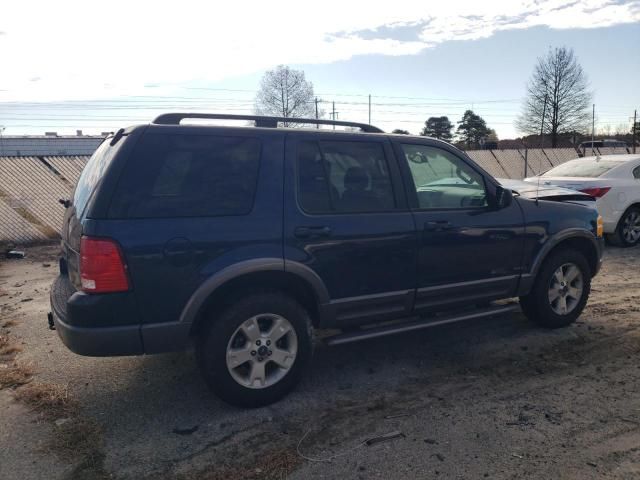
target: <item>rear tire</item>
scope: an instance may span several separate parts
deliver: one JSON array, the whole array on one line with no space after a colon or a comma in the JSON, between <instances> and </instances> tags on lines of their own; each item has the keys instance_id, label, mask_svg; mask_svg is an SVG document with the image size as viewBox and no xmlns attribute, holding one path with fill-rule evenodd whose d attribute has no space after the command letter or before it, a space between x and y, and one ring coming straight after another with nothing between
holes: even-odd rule
<instances>
[{"instance_id":1,"label":"rear tire","mask_svg":"<svg viewBox=\"0 0 640 480\"><path fill-rule=\"evenodd\" d=\"M607 236L607 238L611 244L621 247L631 247L636 245L640 240L640 208L636 207L631 207L624 213L619 221L614 233Z\"/></svg>"},{"instance_id":2,"label":"rear tire","mask_svg":"<svg viewBox=\"0 0 640 480\"><path fill-rule=\"evenodd\" d=\"M574 322L581 314L589 298L591 279L591 271L585 256L577 251L565 249L553 253L545 260L538 273L531 291L528 295L520 297L521 307L527 318L547 328L558 328L566 326Z\"/></svg>"},{"instance_id":3,"label":"rear tire","mask_svg":"<svg viewBox=\"0 0 640 480\"><path fill-rule=\"evenodd\" d=\"M291 391L299 381L312 355L312 330L310 318L306 310L292 298L280 293L257 293L245 297L224 310L218 318L212 319L197 342L197 357L201 372L209 386L217 396L229 404L242 407L260 407L277 401Z\"/></svg>"}]
</instances>

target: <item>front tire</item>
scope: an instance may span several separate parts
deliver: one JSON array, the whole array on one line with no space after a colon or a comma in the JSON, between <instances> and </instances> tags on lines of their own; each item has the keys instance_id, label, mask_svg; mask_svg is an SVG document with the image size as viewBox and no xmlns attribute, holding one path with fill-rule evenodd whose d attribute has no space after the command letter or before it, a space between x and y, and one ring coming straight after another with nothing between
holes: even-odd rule
<instances>
[{"instance_id":1,"label":"front tire","mask_svg":"<svg viewBox=\"0 0 640 480\"><path fill-rule=\"evenodd\" d=\"M312 335L311 322L307 311L293 299L281 293L258 293L243 298L229 307L216 319L212 319L197 343L197 356L202 374L213 392L227 403L242 407L260 407L277 401L293 389L299 381L312 355Z\"/></svg>"},{"instance_id":2,"label":"front tire","mask_svg":"<svg viewBox=\"0 0 640 480\"><path fill-rule=\"evenodd\" d=\"M606 238L614 245L621 247L631 247L636 245L640 240L640 208L636 207L630 207L623 215L618 223L615 232Z\"/></svg>"},{"instance_id":3,"label":"front tire","mask_svg":"<svg viewBox=\"0 0 640 480\"><path fill-rule=\"evenodd\" d=\"M591 271L587 261L582 253L572 250L561 250L551 254L544 262L536 278L531 292L527 295L520 298L521 307L526 316L531 320L547 328L558 328L566 326L574 322L581 314L589 298L591 279Z\"/></svg>"}]
</instances>

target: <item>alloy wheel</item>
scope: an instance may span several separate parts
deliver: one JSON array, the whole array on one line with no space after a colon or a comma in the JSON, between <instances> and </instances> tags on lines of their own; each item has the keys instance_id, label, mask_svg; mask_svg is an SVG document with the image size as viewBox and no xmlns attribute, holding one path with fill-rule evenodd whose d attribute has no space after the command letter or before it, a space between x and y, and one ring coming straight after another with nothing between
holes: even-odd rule
<instances>
[{"instance_id":1,"label":"alloy wheel","mask_svg":"<svg viewBox=\"0 0 640 480\"><path fill-rule=\"evenodd\" d=\"M554 273L551 278L548 291L548 299L551 307L554 312L559 315L566 315L573 311L579 303L583 294L584 279L581 271L574 263L566 263L559 267Z\"/></svg>"},{"instance_id":2,"label":"alloy wheel","mask_svg":"<svg viewBox=\"0 0 640 480\"><path fill-rule=\"evenodd\" d=\"M640 238L640 213L636 211L630 211L625 217L623 221L622 230L622 235L625 241L629 244L633 244L637 243Z\"/></svg>"},{"instance_id":3,"label":"alloy wheel","mask_svg":"<svg viewBox=\"0 0 640 480\"><path fill-rule=\"evenodd\" d=\"M269 387L281 380L295 363L298 346L298 340L295 330L290 322L282 316L276 314L264 313L250 318L242 323L232 335L227 347L226 356L226 363L229 372L236 382L248 388L260 389Z\"/></svg>"}]
</instances>

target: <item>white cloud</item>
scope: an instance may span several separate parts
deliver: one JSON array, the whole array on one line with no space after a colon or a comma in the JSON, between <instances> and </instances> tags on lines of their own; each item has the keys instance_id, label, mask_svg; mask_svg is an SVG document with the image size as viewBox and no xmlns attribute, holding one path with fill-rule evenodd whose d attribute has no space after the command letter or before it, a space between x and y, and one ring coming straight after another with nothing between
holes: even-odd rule
<instances>
[{"instance_id":1,"label":"white cloud","mask_svg":"<svg viewBox=\"0 0 640 480\"><path fill-rule=\"evenodd\" d=\"M2 74L0 78L0 101L21 100L50 100L103 97L140 92L147 83L163 84L196 80L213 81L254 72L282 63L323 63L346 59L359 54L403 55L416 53L445 41L485 38L500 30L546 25L552 28L593 28L640 21L640 0L623 2L606 0L567 1L554 0L478 1L467 0L446 2L418 0L370 3L329 0L311 3L291 0L265 2L180 1L113 1L100 3L74 0L42 1L5 2L0 19L0 51L2 55ZM401 37L394 38L391 26L416 26L415 38L407 38L406 28Z\"/></svg>"}]
</instances>

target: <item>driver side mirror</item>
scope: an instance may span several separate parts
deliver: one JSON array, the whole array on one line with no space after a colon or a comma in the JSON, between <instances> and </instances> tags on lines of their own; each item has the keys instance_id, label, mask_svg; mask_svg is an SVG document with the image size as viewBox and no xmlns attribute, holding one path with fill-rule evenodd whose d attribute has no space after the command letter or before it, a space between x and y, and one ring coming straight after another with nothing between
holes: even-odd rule
<instances>
[{"instance_id":1,"label":"driver side mirror","mask_svg":"<svg viewBox=\"0 0 640 480\"><path fill-rule=\"evenodd\" d=\"M503 187L499 185L496 189L496 205L498 209L506 208L511 204L513 199L513 195L511 190Z\"/></svg>"}]
</instances>

